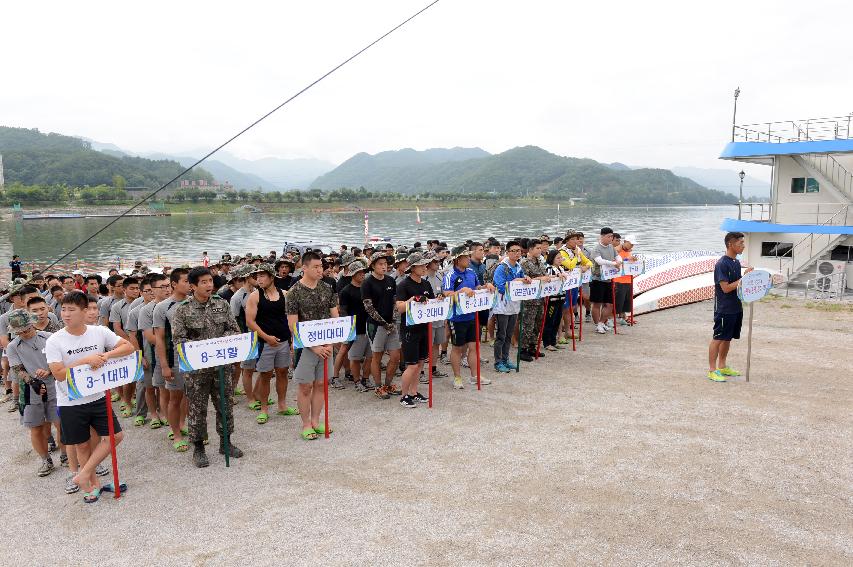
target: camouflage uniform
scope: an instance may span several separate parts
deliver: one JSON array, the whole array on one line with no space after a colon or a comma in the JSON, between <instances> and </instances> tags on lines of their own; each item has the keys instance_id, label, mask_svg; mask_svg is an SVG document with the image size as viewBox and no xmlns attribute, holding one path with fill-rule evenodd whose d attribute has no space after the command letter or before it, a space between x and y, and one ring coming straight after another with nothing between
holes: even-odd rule
<instances>
[{"instance_id":1,"label":"camouflage uniform","mask_svg":"<svg viewBox=\"0 0 853 567\"><path fill-rule=\"evenodd\" d=\"M526 300L522 305L522 317L521 321L522 329L522 335L520 338L520 347L531 352L535 352L543 317L544 299ZM547 275L546 271L541 262L537 260L535 261L526 257L520 260L520 264L525 276L532 278Z\"/></svg>"},{"instance_id":2,"label":"camouflage uniform","mask_svg":"<svg viewBox=\"0 0 853 567\"><path fill-rule=\"evenodd\" d=\"M227 302L215 295L206 302L201 304L192 294L176 308L172 324L172 340L175 345L187 341L194 341L239 334L240 330ZM216 413L216 432L223 438L221 407L219 396L218 369L214 367L185 373L185 392L188 399L188 419L189 441L198 442L203 440L207 433L207 418L208 400L212 399ZM228 424L229 434L233 433L233 419L232 410L233 384L230 379L230 366L226 373L224 405Z\"/></svg>"}]
</instances>

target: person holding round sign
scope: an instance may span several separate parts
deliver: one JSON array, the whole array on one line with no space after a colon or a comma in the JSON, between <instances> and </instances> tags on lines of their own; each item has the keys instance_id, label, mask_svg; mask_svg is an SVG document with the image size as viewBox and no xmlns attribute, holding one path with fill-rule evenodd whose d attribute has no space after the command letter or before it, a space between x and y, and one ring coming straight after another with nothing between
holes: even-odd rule
<instances>
[{"instance_id":1,"label":"person holding round sign","mask_svg":"<svg viewBox=\"0 0 853 567\"><path fill-rule=\"evenodd\" d=\"M319 434L325 434L325 424L319 419L324 406L324 365L330 375L333 350L332 344L301 348L292 377L299 387L297 400L300 414L302 418L302 431L301 435L304 440L316 440ZM338 317L338 298L331 286L323 281L323 263L320 255L313 251L306 251L301 258L303 273L302 278L296 282L286 294L286 307L288 323L292 334L296 327L296 323Z\"/></svg>"},{"instance_id":2,"label":"person holding round sign","mask_svg":"<svg viewBox=\"0 0 853 567\"><path fill-rule=\"evenodd\" d=\"M708 379L717 382L725 382L728 376L740 376L740 372L729 367L726 361L732 339L739 339L743 318L743 307L737 292L742 276L752 271L751 267L742 267L737 257L745 249L744 234L739 232L728 232L724 238L727 253L716 262L714 273L715 294L713 337L709 346L709 364Z\"/></svg>"}]
</instances>

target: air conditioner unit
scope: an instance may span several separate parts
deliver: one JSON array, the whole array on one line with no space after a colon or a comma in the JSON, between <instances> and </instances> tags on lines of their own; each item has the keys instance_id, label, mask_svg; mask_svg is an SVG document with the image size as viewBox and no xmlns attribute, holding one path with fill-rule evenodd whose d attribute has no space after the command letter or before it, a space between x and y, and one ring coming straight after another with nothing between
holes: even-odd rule
<instances>
[{"instance_id":1,"label":"air conditioner unit","mask_svg":"<svg viewBox=\"0 0 853 567\"><path fill-rule=\"evenodd\" d=\"M826 292L831 291L835 288L840 290L843 277L846 267L846 262L842 261L824 260L819 260L816 265L815 282L815 289Z\"/></svg>"}]
</instances>

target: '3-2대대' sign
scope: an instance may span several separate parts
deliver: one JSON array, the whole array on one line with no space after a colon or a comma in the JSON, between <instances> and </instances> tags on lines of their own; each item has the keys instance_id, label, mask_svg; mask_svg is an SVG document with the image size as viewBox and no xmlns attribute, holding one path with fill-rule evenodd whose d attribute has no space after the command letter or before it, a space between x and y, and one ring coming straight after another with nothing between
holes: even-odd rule
<instances>
[{"instance_id":1,"label":"'3-2\ub300\ub300' sign","mask_svg":"<svg viewBox=\"0 0 853 567\"><path fill-rule=\"evenodd\" d=\"M406 313L406 321L407 325L414 325L448 319L452 316L452 299L449 297L441 299L431 299L423 303L413 301L407 302Z\"/></svg>"}]
</instances>

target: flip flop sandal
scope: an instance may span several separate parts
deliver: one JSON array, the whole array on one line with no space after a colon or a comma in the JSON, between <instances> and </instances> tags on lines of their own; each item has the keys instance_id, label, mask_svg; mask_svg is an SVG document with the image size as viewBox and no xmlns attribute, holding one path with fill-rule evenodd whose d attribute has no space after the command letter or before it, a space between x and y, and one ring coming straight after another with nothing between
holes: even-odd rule
<instances>
[{"instance_id":1,"label":"flip flop sandal","mask_svg":"<svg viewBox=\"0 0 853 567\"><path fill-rule=\"evenodd\" d=\"M160 421L162 426L168 426L170 425L167 419L164 419L162 417Z\"/></svg>"},{"instance_id":2,"label":"flip flop sandal","mask_svg":"<svg viewBox=\"0 0 853 567\"><path fill-rule=\"evenodd\" d=\"M261 406L261 405L260 401L256 401L249 404L249 409L252 410L256 411L260 410Z\"/></svg>"},{"instance_id":3,"label":"flip flop sandal","mask_svg":"<svg viewBox=\"0 0 853 567\"><path fill-rule=\"evenodd\" d=\"M311 428L307 428L302 431L301 436L304 440L315 440L318 438L317 434L315 430Z\"/></svg>"},{"instance_id":4,"label":"flip flop sandal","mask_svg":"<svg viewBox=\"0 0 853 567\"><path fill-rule=\"evenodd\" d=\"M101 486L101 492L114 493L115 491L113 483L107 483ZM127 484L123 482L119 482L119 487L122 494L127 492L128 488Z\"/></svg>"},{"instance_id":5,"label":"flip flop sandal","mask_svg":"<svg viewBox=\"0 0 853 567\"><path fill-rule=\"evenodd\" d=\"M119 406L119 410L123 412L124 411L127 409L128 409L128 405L124 402L122 401Z\"/></svg>"},{"instance_id":6,"label":"flip flop sandal","mask_svg":"<svg viewBox=\"0 0 853 567\"><path fill-rule=\"evenodd\" d=\"M273 398L268 398L267 403L268 401L268 405L273 405L275 404L275 400L271 399Z\"/></svg>"},{"instance_id":7,"label":"flip flop sandal","mask_svg":"<svg viewBox=\"0 0 853 567\"><path fill-rule=\"evenodd\" d=\"M296 408L288 407L284 410L278 410L277 413L278 415L287 416L291 416L300 415L300 411Z\"/></svg>"},{"instance_id":8,"label":"flip flop sandal","mask_svg":"<svg viewBox=\"0 0 853 567\"><path fill-rule=\"evenodd\" d=\"M174 438L174 432L171 432L171 430L168 434L168 438L169 440L173 440Z\"/></svg>"},{"instance_id":9,"label":"flip flop sandal","mask_svg":"<svg viewBox=\"0 0 853 567\"><path fill-rule=\"evenodd\" d=\"M236 396L243 396L245 395L245 391L241 388L237 388L239 389L235 389L233 395Z\"/></svg>"},{"instance_id":10,"label":"flip flop sandal","mask_svg":"<svg viewBox=\"0 0 853 567\"><path fill-rule=\"evenodd\" d=\"M150 424L150 428L153 430L161 428L164 424L158 419L153 419Z\"/></svg>"},{"instance_id":11,"label":"flip flop sandal","mask_svg":"<svg viewBox=\"0 0 853 567\"><path fill-rule=\"evenodd\" d=\"M268 414L261 412L263 413L259 413L256 417L256 422L259 424L266 424L269 418Z\"/></svg>"},{"instance_id":12,"label":"flip flop sandal","mask_svg":"<svg viewBox=\"0 0 853 567\"><path fill-rule=\"evenodd\" d=\"M188 428L181 428L181 430L180 430L183 436L187 436L189 432L188 433Z\"/></svg>"},{"instance_id":13,"label":"flip flop sandal","mask_svg":"<svg viewBox=\"0 0 853 567\"><path fill-rule=\"evenodd\" d=\"M83 501L88 504L94 503L98 501L100 495L101 489L97 488L91 492L85 493L83 495Z\"/></svg>"},{"instance_id":14,"label":"flip flop sandal","mask_svg":"<svg viewBox=\"0 0 853 567\"><path fill-rule=\"evenodd\" d=\"M143 426L146 419L142 416L137 416L134 420L134 425L138 427Z\"/></svg>"},{"instance_id":15,"label":"flip flop sandal","mask_svg":"<svg viewBox=\"0 0 853 567\"><path fill-rule=\"evenodd\" d=\"M177 442L173 445L174 449L178 452L186 452L188 449L189 445L187 441L186 440L182 440Z\"/></svg>"},{"instance_id":16,"label":"flip flop sandal","mask_svg":"<svg viewBox=\"0 0 853 567\"><path fill-rule=\"evenodd\" d=\"M315 432L320 435L324 435L325 433L325 424L321 424L314 428ZM335 431L330 426L329 430L329 434L331 434Z\"/></svg>"},{"instance_id":17,"label":"flip flop sandal","mask_svg":"<svg viewBox=\"0 0 853 567\"><path fill-rule=\"evenodd\" d=\"M111 401L114 402L119 400L121 395L116 392L115 392L111 394Z\"/></svg>"}]
</instances>

